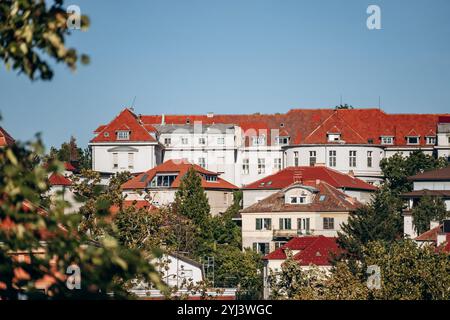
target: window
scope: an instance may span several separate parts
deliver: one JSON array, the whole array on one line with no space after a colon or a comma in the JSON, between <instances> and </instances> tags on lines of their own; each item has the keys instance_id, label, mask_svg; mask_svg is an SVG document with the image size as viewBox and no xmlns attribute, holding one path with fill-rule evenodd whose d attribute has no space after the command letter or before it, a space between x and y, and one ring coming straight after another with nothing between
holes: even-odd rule
<instances>
[{"instance_id":1,"label":"window","mask_svg":"<svg viewBox=\"0 0 450 320\"><path fill-rule=\"evenodd\" d=\"M272 222L271 218L256 218L256 230L271 230L272 228Z\"/></svg>"},{"instance_id":2,"label":"window","mask_svg":"<svg viewBox=\"0 0 450 320\"><path fill-rule=\"evenodd\" d=\"M294 152L294 166L297 167L299 166L299 152L295 151L297 152Z\"/></svg>"},{"instance_id":3,"label":"window","mask_svg":"<svg viewBox=\"0 0 450 320\"><path fill-rule=\"evenodd\" d=\"M261 145L265 145L265 141L266 141L265 135L262 135L258 136L254 136L252 137L252 141L254 146Z\"/></svg>"},{"instance_id":4,"label":"window","mask_svg":"<svg viewBox=\"0 0 450 320\"><path fill-rule=\"evenodd\" d=\"M275 250L281 247L287 243L286 241L276 241L274 242L275 246Z\"/></svg>"},{"instance_id":5,"label":"window","mask_svg":"<svg viewBox=\"0 0 450 320\"><path fill-rule=\"evenodd\" d=\"M390 136L382 136L381 139L381 144L388 145L392 145L394 140L394 137Z\"/></svg>"},{"instance_id":6,"label":"window","mask_svg":"<svg viewBox=\"0 0 450 320\"><path fill-rule=\"evenodd\" d=\"M128 131L117 131L117 140L129 140L130 134L130 132Z\"/></svg>"},{"instance_id":7,"label":"window","mask_svg":"<svg viewBox=\"0 0 450 320\"><path fill-rule=\"evenodd\" d=\"M177 175L156 175L150 183L150 187L170 187L175 179L176 179Z\"/></svg>"},{"instance_id":8,"label":"window","mask_svg":"<svg viewBox=\"0 0 450 320\"><path fill-rule=\"evenodd\" d=\"M243 159L242 170L242 174L247 175L249 174L249 159L247 158L245 159Z\"/></svg>"},{"instance_id":9,"label":"window","mask_svg":"<svg viewBox=\"0 0 450 320\"><path fill-rule=\"evenodd\" d=\"M353 151L349 151L349 166L352 167L356 167L356 151L352 150Z\"/></svg>"},{"instance_id":10,"label":"window","mask_svg":"<svg viewBox=\"0 0 450 320\"><path fill-rule=\"evenodd\" d=\"M202 168L206 168L206 162L205 158L202 157L198 159L198 165L202 167Z\"/></svg>"},{"instance_id":11,"label":"window","mask_svg":"<svg viewBox=\"0 0 450 320\"><path fill-rule=\"evenodd\" d=\"M205 180L209 182L216 182L217 180L217 176L209 175L204 175Z\"/></svg>"},{"instance_id":12,"label":"window","mask_svg":"<svg viewBox=\"0 0 450 320\"><path fill-rule=\"evenodd\" d=\"M436 137L432 136L427 136L426 139L426 144L431 145L435 145L436 143Z\"/></svg>"},{"instance_id":13,"label":"window","mask_svg":"<svg viewBox=\"0 0 450 320\"><path fill-rule=\"evenodd\" d=\"M225 137L218 137L217 140L217 144L219 145L223 145L225 143L224 138Z\"/></svg>"},{"instance_id":14,"label":"window","mask_svg":"<svg viewBox=\"0 0 450 320\"><path fill-rule=\"evenodd\" d=\"M372 158L372 153L374 152L370 151L367 151L367 167L371 168L372 166L373 159Z\"/></svg>"},{"instance_id":15,"label":"window","mask_svg":"<svg viewBox=\"0 0 450 320\"><path fill-rule=\"evenodd\" d=\"M257 243L253 243L253 250L258 253L264 254L268 254L270 249L269 248L269 243L261 242L263 243L259 242Z\"/></svg>"},{"instance_id":16,"label":"window","mask_svg":"<svg viewBox=\"0 0 450 320\"><path fill-rule=\"evenodd\" d=\"M206 139L204 137L200 137L198 140L198 143L201 145L205 145L206 143Z\"/></svg>"},{"instance_id":17,"label":"window","mask_svg":"<svg viewBox=\"0 0 450 320\"><path fill-rule=\"evenodd\" d=\"M306 197L304 196L291 196L290 199L290 204L302 204L306 202Z\"/></svg>"},{"instance_id":18,"label":"window","mask_svg":"<svg viewBox=\"0 0 450 320\"><path fill-rule=\"evenodd\" d=\"M128 169L133 169L134 167L134 153L128 153Z\"/></svg>"},{"instance_id":19,"label":"window","mask_svg":"<svg viewBox=\"0 0 450 320\"><path fill-rule=\"evenodd\" d=\"M331 142L335 142L340 141L340 134L336 133L332 134L328 134L328 141Z\"/></svg>"},{"instance_id":20,"label":"window","mask_svg":"<svg viewBox=\"0 0 450 320\"><path fill-rule=\"evenodd\" d=\"M309 154L309 160L310 166L314 166L316 163L316 151L310 151Z\"/></svg>"},{"instance_id":21,"label":"window","mask_svg":"<svg viewBox=\"0 0 450 320\"><path fill-rule=\"evenodd\" d=\"M291 230L291 218L280 218L279 221L279 229L282 230Z\"/></svg>"},{"instance_id":22,"label":"window","mask_svg":"<svg viewBox=\"0 0 450 320\"><path fill-rule=\"evenodd\" d=\"M261 158L258 158L258 174L264 174L265 172L265 159Z\"/></svg>"},{"instance_id":23,"label":"window","mask_svg":"<svg viewBox=\"0 0 450 320\"><path fill-rule=\"evenodd\" d=\"M112 160L113 164L113 168L116 169L118 168L118 153L114 153L112 154L113 162Z\"/></svg>"},{"instance_id":24,"label":"window","mask_svg":"<svg viewBox=\"0 0 450 320\"><path fill-rule=\"evenodd\" d=\"M326 230L330 230L334 229L334 218L330 218L324 217L323 220L323 229Z\"/></svg>"},{"instance_id":25,"label":"window","mask_svg":"<svg viewBox=\"0 0 450 320\"><path fill-rule=\"evenodd\" d=\"M181 142L183 145L187 145L188 143L188 138L183 137L182 139L181 137Z\"/></svg>"},{"instance_id":26,"label":"window","mask_svg":"<svg viewBox=\"0 0 450 320\"><path fill-rule=\"evenodd\" d=\"M329 153L329 166L332 167L336 167L336 150L330 150Z\"/></svg>"},{"instance_id":27,"label":"window","mask_svg":"<svg viewBox=\"0 0 450 320\"><path fill-rule=\"evenodd\" d=\"M281 162L281 158L275 158L274 161L274 169L279 170L281 170L282 165Z\"/></svg>"},{"instance_id":28,"label":"window","mask_svg":"<svg viewBox=\"0 0 450 320\"><path fill-rule=\"evenodd\" d=\"M289 137L277 137L277 139L276 140L278 145L285 145L289 144Z\"/></svg>"},{"instance_id":29,"label":"window","mask_svg":"<svg viewBox=\"0 0 450 320\"><path fill-rule=\"evenodd\" d=\"M300 234L309 234L310 232L310 218L298 218L297 221L297 229L298 229Z\"/></svg>"},{"instance_id":30,"label":"window","mask_svg":"<svg viewBox=\"0 0 450 320\"><path fill-rule=\"evenodd\" d=\"M167 147L168 146L171 144L171 138L166 138L164 139L164 143Z\"/></svg>"},{"instance_id":31,"label":"window","mask_svg":"<svg viewBox=\"0 0 450 320\"><path fill-rule=\"evenodd\" d=\"M412 145L414 145L419 144L420 138L421 137L415 136L410 136L408 137L407 138L407 144Z\"/></svg>"}]
</instances>

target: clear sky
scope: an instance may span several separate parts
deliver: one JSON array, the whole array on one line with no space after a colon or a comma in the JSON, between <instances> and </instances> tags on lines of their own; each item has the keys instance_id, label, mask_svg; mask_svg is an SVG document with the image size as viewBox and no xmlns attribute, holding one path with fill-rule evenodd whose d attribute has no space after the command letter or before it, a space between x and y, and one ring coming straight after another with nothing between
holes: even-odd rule
<instances>
[{"instance_id":1,"label":"clear sky","mask_svg":"<svg viewBox=\"0 0 450 320\"><path fill-rule=\"evenodd\" d=\"M89 32L75 31L68 43L91 56L91 64L72 73L61 65L57 65L54 79L50 82L32 82L0 66L0 111L3 117L1 124L17 139L31 139L36 132L42 132L46 146L58 145L73 135L85 147L96 127L109 121L136 96L135 112L146 114L175 113L268 113L285 112L292 108L330 108L340 103L340 94L344 102L357 107L377 107L381 95L381 108L390 113L450 113L450 1L446 0L340 0L276 0L121 0L69 0L66 4L76 4L92 19ZM368 30L366 26L368 4L375 4L381 7L382 30Z\"/></svg>"}]
</instances>

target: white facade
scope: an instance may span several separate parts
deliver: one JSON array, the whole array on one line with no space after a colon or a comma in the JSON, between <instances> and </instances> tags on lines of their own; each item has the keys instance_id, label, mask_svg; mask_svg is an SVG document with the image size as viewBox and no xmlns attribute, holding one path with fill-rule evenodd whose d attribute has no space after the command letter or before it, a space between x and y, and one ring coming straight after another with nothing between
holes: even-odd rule
<instances>
[{"instance_id":1,"label":"white facade","mask_svg":"<svg viewBox=\"0 0 450 320\"><path fill-rule=\"evenodd\" d=\"M190 259L181 256L168 254L164 254L162 257L151 262L157 265L157 269L161 274L162 279L168 286L181 288L185 287L189 284L198 284L204 280L203 268L200 264Z\"/></svg>"},{"instance_id":2,"label":"white facade","mask_svg":"<svg viewBox=\"0 0 450 320\"><path fill-rule=\"evenodd\" d=\"M160 146L156 143L148 143L116 142L114 143L91 143L90 145L92 149L92 158L93 170L98 172L114 174L118 172L128 171L132 173L137 173L146 171L160 163L162 159L161 150Z\"/></svg>"}]
</instances>

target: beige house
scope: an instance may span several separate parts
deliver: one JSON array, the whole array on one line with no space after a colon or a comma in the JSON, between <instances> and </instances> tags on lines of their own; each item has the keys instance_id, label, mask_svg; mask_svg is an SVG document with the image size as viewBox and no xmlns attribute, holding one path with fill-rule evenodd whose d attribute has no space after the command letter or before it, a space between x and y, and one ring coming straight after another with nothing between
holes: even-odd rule
<instances>
[{"instance_id":1,"label":"beige house","mask_svg":"<svg viewBox=\"0 0 450 320\"><path fill-rule=\"evenodd\" d=\"M191 167L198 173L201 178L201 182L208 198L211 209L211 214L216 215L225 211L229 206L233 204L233 192L239 188L219 177L219 174L205 169L200 166L190 163L186 160L169 160L154 168L138 175L122 185L122 189L127 200L148 200L153 206L158 207L167 205L171 203L175 200L175 195L183 177Z\"/></svg>"},{"instance_id":2,"label":"beige house","mask_svg":"<svg viewBox=\"0 0 450 320\"><path fill-rule=\"evenodd\" d=\"M241 211L243 248L252 248L258 252L266 254L280 247L293 237L303 235L321 235L329 237L335 237L343 224L347 221L349 213L357 209L361 203L325 182L320 180L297 182L285 188L246 208Z\"/></svg>"}]
</instances>

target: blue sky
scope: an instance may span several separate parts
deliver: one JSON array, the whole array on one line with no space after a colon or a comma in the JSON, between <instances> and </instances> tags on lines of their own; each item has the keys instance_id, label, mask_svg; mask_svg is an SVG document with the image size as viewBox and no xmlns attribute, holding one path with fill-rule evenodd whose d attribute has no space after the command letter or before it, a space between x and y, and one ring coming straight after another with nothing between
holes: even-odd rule
<instances>
[{"instance_id":1,"label":"blue sky","mask_svg":"<svg viewBox=\"0 0 450 320\"><path fill-rule=\"evenodd\" d=\"M0 111L3 117L1 124L15 137L22 140L29 139L37 132L42 132L46 146L57 145L74 135L83 147L87 144L97 126L110 120L136 96L135 112L146 114L175 113L252 113L257 112L268 113L285 112L292 108L329 108L339 104L341 94L344 102L359 107L377 107L381 95L381 108L390 113L450 113L450 0L417 1L345 0L312 1L292 0L156 0L144 1L70 0L66 4L76 4L91 18L91 27L87 33L76 31L68 42L91 57L91 64L73 73L60 64L55 67L56 74L52 82L32 82L0 66ZM368 4L375 4L381 7L382 30L368 30L366 26Z\"/></svg>"}]
</instances>

